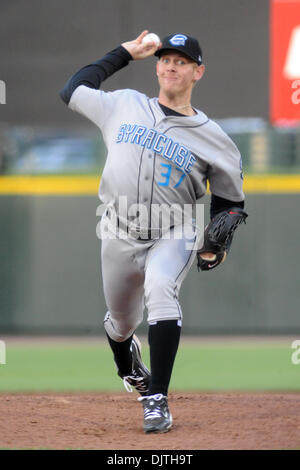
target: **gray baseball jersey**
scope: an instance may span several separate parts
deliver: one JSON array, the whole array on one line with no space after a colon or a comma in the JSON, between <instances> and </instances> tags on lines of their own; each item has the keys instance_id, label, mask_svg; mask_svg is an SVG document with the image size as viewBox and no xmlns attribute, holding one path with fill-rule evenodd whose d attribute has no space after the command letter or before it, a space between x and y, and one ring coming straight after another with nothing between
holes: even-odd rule
<instances>
[{"instance_id":1,"label":"gray baseball jersey","mask_svg":"<svg viewBox=\"0 0 300 470\"><path fill-rule=\"evenodd\" d=\"M118 211L119 196L127 196L128 207L134 204L144 204L152 216L145 220L138 219L141 226L155 228L160 226L159 214L152 209L162 204L178 204L182 209L185 204L193 204L206 193L208 180L211 192L217 196L233 201L240 201L244 199L242 188L241 156L236 146L215 122L211 120L202 112L196 109L197 114L193 116L166 116L160 107L157 98L150 99L145 95L134 90L128 89L106 92L81 85L74 92L69 103L69 107L87 117L100 128L108 151L107 159L102 176L99 191L99 197L106 204L113 207Z\"/></svg>"},{"instance_id":2,"label":"gray baseball jersey","mask_svg":"<svg viewBox=\"0 0 300 470\"><path fill-rule=\"evenodd\" d=\"M234 144L218 125L199 110L192 116L166 116L160 107L157 98L150 99L142 93L128 89L106 92L79 85L73 93L68 107L87 117L100 128L108 151L107 159L102 176L99 191L100 198L108 207L113 208L119 213L119 198L127 195L128 205L141 204L146 206L152 217L135 219L138 228L161 228L161 220L158 213L153 210L153 206L176 205L184 209L184 205L192 205L206 193L208 180L213 194L231 201L240 201L244 200L239 152ZM189 233L185 232L181 237L144 241L106 237L102 238L102 267L104 294L108 308L104 323L107 334L116 341L124 341L134 332L143 317L144 306L147 306L149 323L173 318L181 321L182 313L178 299L181 284L194 261L199 241L198 235L191 223ZM101 222L102 232L112 230L108 216L104 215ZM176 235L179 227L170 219L169 231Z\"/></svg>"}]
</instances>

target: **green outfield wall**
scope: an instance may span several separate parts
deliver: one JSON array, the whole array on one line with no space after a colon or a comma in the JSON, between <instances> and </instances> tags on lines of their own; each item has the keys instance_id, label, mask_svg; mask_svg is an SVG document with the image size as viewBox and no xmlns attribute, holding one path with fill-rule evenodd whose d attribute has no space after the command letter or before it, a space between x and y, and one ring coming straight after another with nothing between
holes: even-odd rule
<instances>
[{"instance_id":1,"label":"green outfield wall","mask_svg":"<svg viewBox=\"0 0 300 470\"><path fill-rule=\"evenodd\" d=\"M102 287L100 264L100 242L96 236L96 226L99 220L95 215L99 201L95 194L0 194L0 216L1 220L0 243L1 262L0 267L0 333L63 333L97 334L103 331L102 320L106 310ZM250 214L246 225L238 229L229 257L222 267L207 273L198 273L195 262L182 287L181 299L184 315L184 333L244 333L279 334L300 332L299 297L299 243L300 221L299 217L300 193L260 193L250 192L247 196L247 210ZM203 199L208 209L209 196Z\"/></svg>"}]
</instances>

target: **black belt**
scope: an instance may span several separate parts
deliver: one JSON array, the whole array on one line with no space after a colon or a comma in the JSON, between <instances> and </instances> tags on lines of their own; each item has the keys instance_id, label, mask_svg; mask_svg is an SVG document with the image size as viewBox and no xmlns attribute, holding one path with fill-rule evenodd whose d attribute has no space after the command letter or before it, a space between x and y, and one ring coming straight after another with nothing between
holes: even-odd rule
<instances>
[{"instance_id":1,"label":"black belt","mask_svg":"<svg viewBox=\"0 0 300 470\"><path fill-rule=\"evenodd\" d=\"M147 241L160 238L162 233L161 229L152 229L146 228L144 229L140 227L130 227L130 224L126 223L125 223L118 218L117 217L118 228L126 232L130 235L136 240L141 241Z\"/></svg>"},{"instance_id":2,"label":"black belt","mask_svg":"<svg viewBox=\"0 0 300 470\"><path fill-rule=\"evenodd\" d=\"M117 227L122 230L129 234L133 238L136 240L141 241L147 241L160 238L162 235L162 231L159 227L158 229L152 228L154 229L148 228L143 228L135 226L136 227L130 227L130 223L122 221L117 215L116 217ZM106 213L106 214L110 220L112 219L111 215L111 211L107 208Z\"/></svg>"}]
</instances>

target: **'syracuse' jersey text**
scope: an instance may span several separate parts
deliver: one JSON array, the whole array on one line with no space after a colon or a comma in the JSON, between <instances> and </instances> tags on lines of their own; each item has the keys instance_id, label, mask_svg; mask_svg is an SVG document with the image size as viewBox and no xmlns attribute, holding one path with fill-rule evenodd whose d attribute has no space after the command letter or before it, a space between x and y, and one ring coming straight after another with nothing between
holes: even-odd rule
<instances>
[{"instance_id":1,"label":"'syracuse' jersey text","mask_svg":"<svg viewBox=\"0 0 300 470\"><path fill-rule=\"evenodd\" d=\"M108 153L99 188L99 196L103 203L118 210L117 206L120 196L127 196L128 206L135 204L145 204L151 211L151 205L158 204L178 205L183 208L184 204L193 204L206 193L208 180L210 186L210 190L214 195L233 201L243 201L241 157L236 146L218 124L211 120L200 110L195 109L197 114L193 116L165 116L156 98L151 99L139 92L129 89L106 92L81 85L73 92L69 105L71 109L80 113L96 124L101 131ZM158 220L153 223L159 227Z\"/></svg>"}]
</instances>

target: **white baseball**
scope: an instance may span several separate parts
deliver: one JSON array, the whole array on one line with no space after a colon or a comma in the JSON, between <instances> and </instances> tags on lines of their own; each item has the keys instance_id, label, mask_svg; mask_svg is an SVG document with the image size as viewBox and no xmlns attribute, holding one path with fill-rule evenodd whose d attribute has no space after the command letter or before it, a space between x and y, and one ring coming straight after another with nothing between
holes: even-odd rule
<instances>
[{"instance_id":1,"label":"white baseball","mask_svg":"<svg viewBox=\"0 0 300 470\"><path fill-rule=\"evenodd\" d=\"M158 35L154 33L148 33L144 38L143 37L142 44L148 44L154 42L158 46L160 43L160 39Z\"/></svg>"}]
</instances>

